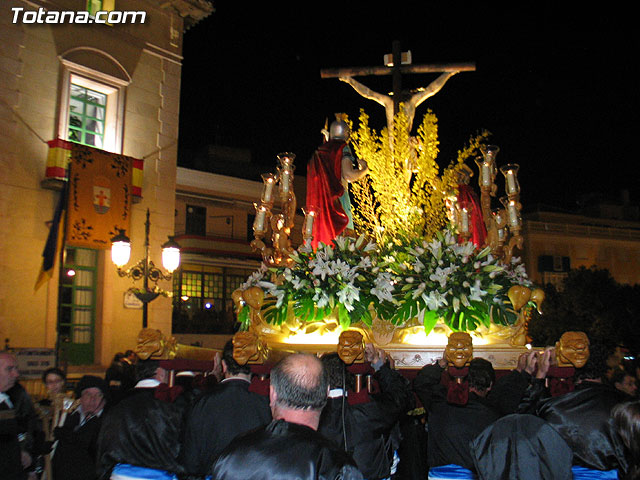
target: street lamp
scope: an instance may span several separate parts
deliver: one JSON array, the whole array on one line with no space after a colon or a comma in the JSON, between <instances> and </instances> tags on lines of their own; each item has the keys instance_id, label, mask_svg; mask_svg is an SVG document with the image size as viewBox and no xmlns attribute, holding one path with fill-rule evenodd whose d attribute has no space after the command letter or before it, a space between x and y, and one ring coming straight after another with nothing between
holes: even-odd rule
<instances>
[{"instance_id":1,"label":"street lamp","mask_svg":"<svg viewBox=\"0 0 640 480\"><path fill-rule=\"evenodd\" d=\"M148 324L147 320L148 314L147 305L163 292L157 286L158 280L170 280L174 271L178 268L180 261L180 246L170 235L168 241L162 245L162 262L167 274L157 267L149 257L149 250L150 212L147 208L145 227L145 257L126 270L122 268L129 262L131 251L131 243L124 230L120 229L118 234L111 239L112 245L111 253L112 261L116 266L119 277L130 277L135 281L143 279L143 290L133 290L134 295L143 303L143 328L147 328ZM150 280L156 286L152 289L148 288Z\"/></svg>"}]
</instances>

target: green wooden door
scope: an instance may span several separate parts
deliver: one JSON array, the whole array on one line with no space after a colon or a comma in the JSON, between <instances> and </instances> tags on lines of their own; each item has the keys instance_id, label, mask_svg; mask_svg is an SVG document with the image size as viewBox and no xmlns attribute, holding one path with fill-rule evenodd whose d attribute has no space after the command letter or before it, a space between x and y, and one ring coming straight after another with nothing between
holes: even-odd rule
<instances>
[{"instance_id":1,"label":"green wooden door","mask_svg":"<svg viewBox=\"0 0 640 480\"><path fill-rule=\"evenodd\" d=\"M65 249L64 262L61 283L60 312L58 322L58 329L61 352L69 364L76 365L94 364L94 344L97 271L97 250L69 247Z\"/></svg>"}]
</instances>

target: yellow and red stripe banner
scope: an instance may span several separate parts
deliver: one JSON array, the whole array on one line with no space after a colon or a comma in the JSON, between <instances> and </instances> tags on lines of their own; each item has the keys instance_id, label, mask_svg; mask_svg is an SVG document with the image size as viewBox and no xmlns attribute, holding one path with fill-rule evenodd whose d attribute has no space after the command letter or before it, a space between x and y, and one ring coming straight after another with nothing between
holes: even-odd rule
<instances>
[{"instance_id":1,"label":"yellow and red stripe banner","mask_svg":"<svg viewBox=\"0 0 640 480\"><path fill-rule=\"evenodd\" d=\"M72 154L73 149L80 145L84 149L94 150L102 156L109 155L117 157L124 157L123 155L108 152L57 138L47 142L49 147L47 158L45 177L51 179L65 180L67 175L67 167ZM131 193L133 197L142 198L143 172L144 160L131 157L126 157L131 159L132 167L132 174Z\"/></svg>"}]
</instances>

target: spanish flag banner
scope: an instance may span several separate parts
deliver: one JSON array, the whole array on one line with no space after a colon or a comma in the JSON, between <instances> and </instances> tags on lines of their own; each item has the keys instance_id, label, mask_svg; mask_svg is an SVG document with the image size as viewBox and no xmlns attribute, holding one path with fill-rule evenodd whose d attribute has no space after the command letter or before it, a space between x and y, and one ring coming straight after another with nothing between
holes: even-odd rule
<instances>
[{"instance_id":1,"label":"spanish flag banner","mask_svg":"<svg viewBox=\"0 0 640 480\"><path fill-rule=\"evenodd\" d=\"M67 169L73 149L79 144L57 138L47 142L49 149L47 157L45 176L48 179L66 180L67 173ZM132 161L132 179L131 192L134 203L142 197L143 172L144 160L130 157ZM120 155L88 147L84 147L101 152L106 155L121 156Z\"/></svg>"},{"instance_id":2,"label":"spanish flag banner","mask_svg":"<svg viewBox=\"0 0 640 480\"><path fill-rule=\"evenodd\" d=\"M51 224L49 232L42 255L43 259L41 269L39 273L34 288L35 292L52 278L56 261L59 257L63 242L64 236L65 212L68 198L68 187L67 182L65 182L54 212L54 217Z\"/></svg>"},{"instance_id":3,"label":"spanish flag banner","mask_svg":"<svg viewBox=\"0 0 640 480\"><path fill-rule=\"evenodd\" d=\"M98 249L107 249L111 247L111 238L122 229L129 231L131 209L133 157L114 154L78 144L72 144L70 163L69 193L66 234L66 245L71 246Z\"/></svg>"}]
</instances>

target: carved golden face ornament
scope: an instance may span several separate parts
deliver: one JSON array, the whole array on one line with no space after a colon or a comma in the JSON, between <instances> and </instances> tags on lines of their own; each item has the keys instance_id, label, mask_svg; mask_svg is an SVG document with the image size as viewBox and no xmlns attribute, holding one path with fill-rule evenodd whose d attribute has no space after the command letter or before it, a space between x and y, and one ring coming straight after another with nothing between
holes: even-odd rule
<instances>
[{"instance_id":1,"label":"carved golden face ornament","mask_svg":"<svg viewBox=\"0 0 640 480\"><path fill-rule=\"evenodd\" d=\"M259 359L259 344L257 336L251 332L239 332L234 335L232 342L233 342L233 359L240 365L245 365L250 361L254 361Z\"/></svg>"},{"instance_id":2,"label":"carved golden face ornament","mask_svg":"<svg viewBox=\"0 0 640 480\"><path fill-rule=\"evenodd\" d=\"M589 340L584 332L572 331L563 333L556 345L556 359L558 366L572 366L576 368L583 368L589 357Z\"/></svg>"},{"instance_id":3,"label":"carved golden face ornament","mask_svg":"<svg viewBox=\"0 0 640 480\"><path fill-rule=\"evenodd\" d=\"M360 332L352 330L348 330L340 333L337 351L339 356L345 364L350 365L357 361L364 361L364 342L362 334Z\"/></svg>"},{"instance_id":4,"label":"carved golden face ornament","mask_svg":"<svg viewBox=\"0 0 640 480\"><path fill-rule=\"evenodd\" d=\"M462 368L469 364L473 356L473 345L471 336L465 332L454 332L449 336L447 345L445 349L445 357L448 363L458 368Z\"/></svg>"}]
</instances>

